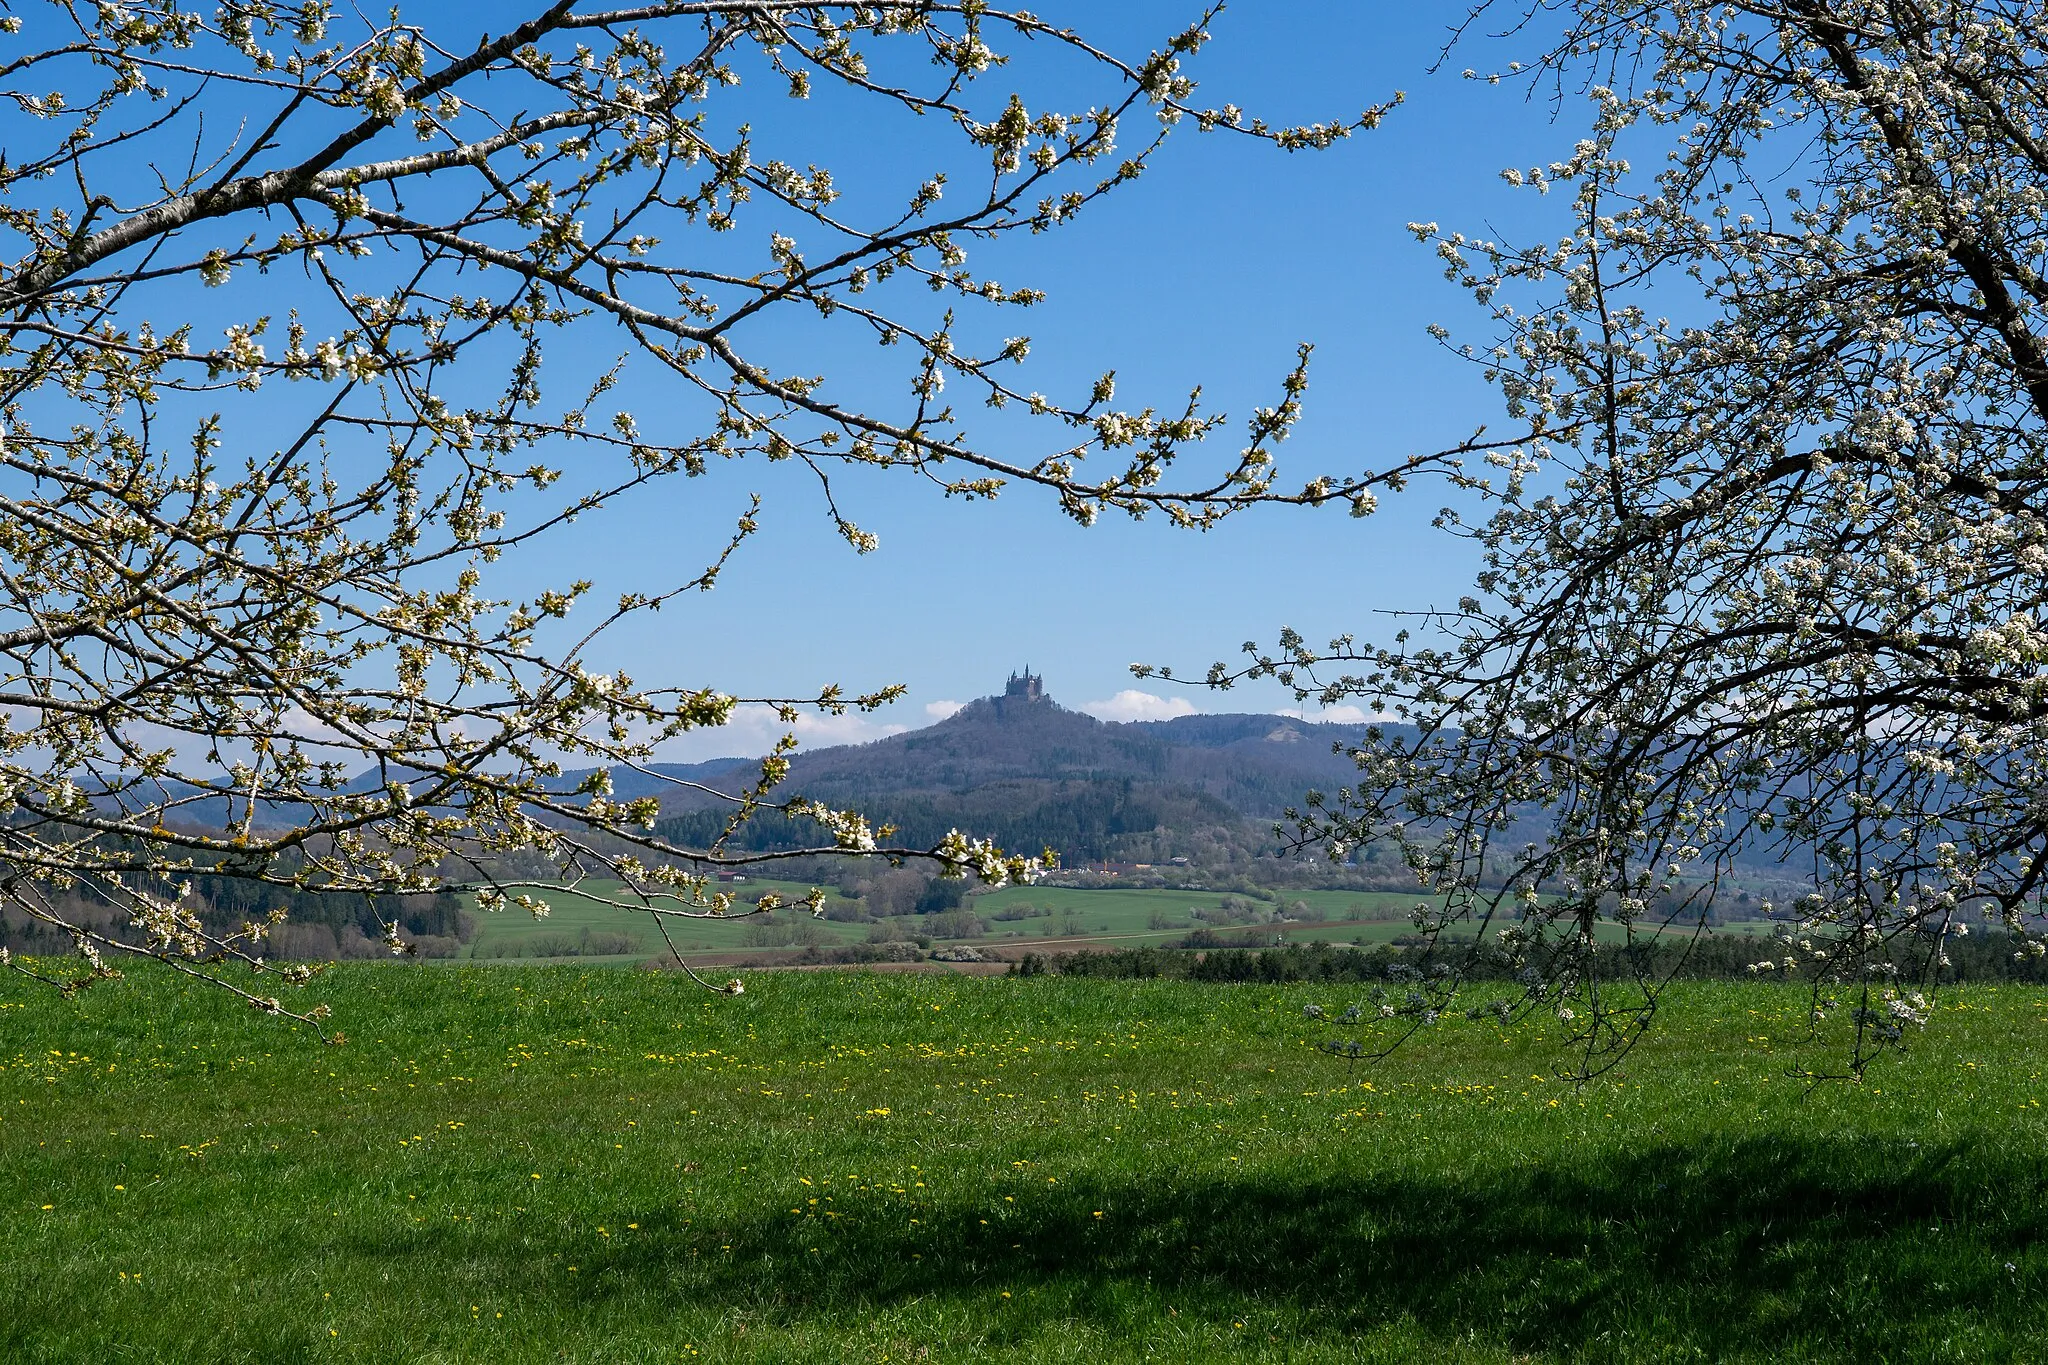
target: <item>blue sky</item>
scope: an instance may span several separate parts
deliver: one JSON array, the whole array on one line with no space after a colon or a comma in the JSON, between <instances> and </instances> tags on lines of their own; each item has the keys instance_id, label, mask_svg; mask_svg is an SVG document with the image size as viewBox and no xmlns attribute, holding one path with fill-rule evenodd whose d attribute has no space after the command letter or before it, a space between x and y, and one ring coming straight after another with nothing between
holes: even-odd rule
<instances>
[{"instance_id":1,"label":"blue sky","mask_svg":"<svg viewBox=\"0 0 2048 1365\"><path fill-rule=\"evenodd\" d=\"M1234 421L1213 455L1229 461L1250 407L1273 402L1299 342L1317 346L1304 422L1281 452L1282 482L1385 464L1457 441L1498 414L1491 391L1424 332L1434 320L1472 343L1490 340L1490 324L1404 228L1418 219L1485 235L1553 236L1563 204L1506 188L1499 171L1563 157L1577 138L1574 107L1557 123L1521 89L1457 77L1530 52L1475 42L1438 75L1428 71L1462 5L1240 0L1211 26L1214 40L1189 66L1201 105L1235 104L1276 124L1347 118L1403 89L1408 100L1377 129L1318 153L1287 154L1249 139L1182 128L1147 174L1054 233L1014 239L969 261L983 272L1048 291L1044 305L967 320L988 335L1029 332L1034 346L1018 385L1070 396L1107 368L1119 371L1118 407L1176 407L1194 384ZM1345 631L1382 639L1397 627L1383 613L1452 603L1470 585L1469 551L1429 525L1449 493L1424 481L1361 521L1332 510L1261 509L1199 534L1111 517L1082 530L1029 488L968 506L907 477L848 477L836 486L842 509L882 542L860 557L833 534L817 489L789 464L741 463L663 486L580 522L536 554L498 566L488 589L514 595L588 576L601 603L623 590L661 591L695 576L756 492L765 498L762 526L709 594L695 594L609 638L591 663L626 670L645 686L713 687L742 695L802 695L832 681L859 692L903 682L909 695L885 714L805 726L808 743L858 739L927 724L951 705L999 690L1008 671L1029 663L1058 701L1120 720L1187 710L1276 710L1293 704L1277 687L1221 694L1134 683L1128 665L1139 660L1194 672L1290 625L1319 640ZM715 117L754 123L762 155L829 165L847 194L901 201L930 170L931 138L875 136L855 104L785 99L761 83L717 96ZM770 312L742 344L798 372L829 370L843 400L901 404L905 356L817 341L818 324ZM1057 1L1039 10L1136 63L1200 12L1184 0ZM1103 85L1065 85L1022 62L983 77L989 99L1023 86L1033 108L1083 106L1106 95ZM695 414L643 366L619 390L649 431L686 434ZM664 756L687 759L763 751L775 729L754 712L733 728L679 741ZM570 371L602 365L625 344L596 326L554 352ZM772 224L747 218L720 240L683 228L674 237L698 253L759 247ZM248 297L190 287L165 297L203 319ZM437 4L404 12L443 32L469 32L475 12ZM238 414L258 429L289 392L275 385ZM988 438L1006 455L1038 454L1001 428ZM233 130L238 111L223 109L209 127ZM1150 131L1129 126L1127 148Z\"/></svg>"},{"instance_id":2,"label":"blue sky","mask_svg":"<svg viewBox=\"0 0 2048 1365\"><path fill-rule=\"evenodd\" d=\"M1000 274L1048 289L1049 302L1004 325L1033 335L1030 385L1047 389L1117 367L1120 405L1173 400L1195 383L1235 418L1272 397L1299 340L1317 344L1306 419L1282 453L1285 468L1358 468L1456 440L1497 415L1489 389L1424 334L1431 320L1483 342L1488 324L1404 227L1428 219L1477 233L1555 228L1531 194L1507 190L1498 171L1567 154L1577 131L1516 89L1457 79L1456 68L1514 54L1476 46L1441 76L1428 74L1453 6L1246 0L1211 27L1216 39L1192 67L1206 103L1234 102L1275 122L1326 119L1406 91L1409 99L1380 128L1321 153L1288 155L1243 139L1182 133L1151 173L1063 231L1022 242ZM1281 709L1292 701L1274 687L1219 694L1142 684L1159 705L1129 696L1133 660L1197 668L1292 624L1312 637L1391 634L1384 611L1450 603L1468 588L1472 562L1464 546L1429 527L1447 492L1423 482L1367 520L1288 508L1244 514L1203 535L1111 519L1081 530L1027 489L969 507L892 479L849 484L844 502L853 518L881 536L881 549L859 558L830 535L814 491L755 466L691 497L767 493L767 527L713 591L613 647L635 676L695 678L741 693L837 680L857 689L903 681L910 696L876 719L815 727L814 743L924 724L950 704L998 690L1009 669L1030 663L1059 701L1120 718L1179 710ZM649 557L690 556L703 542L664 543L675 508L651 504L603 524L620 580ZM1139 57L1189 14L1186 5L1141 3L1073 18L1106 45ZM751 727L677 746L676 758L727 752ZM862 166L835 164L841 182L857 179Z\"/></svg>"}]
</instances>

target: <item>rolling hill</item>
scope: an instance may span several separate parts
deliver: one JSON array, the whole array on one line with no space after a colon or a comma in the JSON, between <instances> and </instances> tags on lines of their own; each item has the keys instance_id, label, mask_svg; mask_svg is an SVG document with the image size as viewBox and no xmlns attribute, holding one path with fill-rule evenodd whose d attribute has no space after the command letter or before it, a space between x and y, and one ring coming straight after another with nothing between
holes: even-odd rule
<instances>
[{"instance_id":1,"label":"rolling hill","mask_svg":"<svg viewBox=\"0 0 2048 1365\"><path fill-rule=\"evenodd\" d=\"M1350 781L1356 770L1336 747L1359 739L1365 727L1316 724L1274 715L1196 715L1158 722L1112 723L1059 706L1031 680L1014 680L1006 695L983 698L930 727L863 744L822 749L795 756L783 792L860 808L873 819L898 825L906 843L930 843L952 828L971 829L1015 849L1051 845L1070 860L1132 856L1158 858L1191 852L1196 842L1270 843L1269 824L1311 789L1331 790ZM723 802L671 789L664 797L670 836L689 840L713 833ZM744 845L764 849L813 842L816 832L765 819L745 833ZM750 769L737 765L724 772L691 778L735 791Z\"/></svg>"},{"instance_id":2,"label":"rolling hill","mask_svg":"<svg viewBox=\"0 0 2048 1365\"><path fill-rule=\"evenodd\" d=\"M1361 738L1365 727L1318 724L1271 714L1192 715L1158 722L1112 723L1066 708L1044 694L1038 679L1026 676L1000 695L978 699L935 725L860 745L830 747L797 754L779 797L804 796L862 810L878 823L895 824L904 843L928 845L956 827L1020 850L1050 845L1066 859L1164 860L1176 856L1271 848L1273 822L1312 789L1331 791L1351 781L1356 769L1338 748ZM664 763L613 771L614 797L659 796L668 838L700 847L718 836L729 804L712 792L739 793L758 775L755 761L734 757L687 764ZM829 843L815 827L763 817L733 845L757 850ZM216 829L232 822L239 809L227 795L183 787L181 823ZM259 811L259 821L280 825L305 815L298 807L278 805ZM564 792L576 789L589 770L567 772L547 785ZM347 789L374 790L381 784L374 774L362 774Z\"/></svg>"}]
</instances>

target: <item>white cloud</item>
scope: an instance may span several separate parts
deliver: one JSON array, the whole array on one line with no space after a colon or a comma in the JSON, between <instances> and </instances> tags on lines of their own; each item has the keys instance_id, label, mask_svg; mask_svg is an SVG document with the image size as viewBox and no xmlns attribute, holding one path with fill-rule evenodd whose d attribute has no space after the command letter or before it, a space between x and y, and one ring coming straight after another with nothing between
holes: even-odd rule
<instances>
[{"instance_id":1,"label":"white cloud","mask_svg":"<svg viewBox=\"0 0 2048 1365\"><path fill-rule=\"evenodd\" d=\"M1314 723L1362 724L1375 719L1361 708L1346 703L1309 712L1301 708L1288 708L1281 710L1278 714Z\"/></svg>"},{"instance_id":2,"label":"white cloud","mask_svg":"<svg viewBox=\"0 0 2048 1365\"><path fill-rule=\"evenodd\" d=\"M911 727L904 724L884 722L873 716L852 712L838 716L800 712L794 725L786 724L766 705L745 705L737 708L731 721L724 726L691 731L661 746L659 759L671 762L694 762L720 757L757 757L766 754L780 736L794 730L803 750L864 743L904 732Z\"/></svg>"},{"instance_id":3,"label":"white cloud","mask_svg":"<svg viewBox=\"0 0 2048 1365\"><path fill-rule=\"evenodd\" d=\"M964 702L949 700L937 700L926 704L924 708L925 713L934 723L945 720L964 708Z\"/></svg>"},{"instance_id":4,"label":"white cloud","mask_svg":"<svg viewBox=\"0 0 2048 1365\"><path fill-rule=\"evenodd\" d=\"M1102 720L1121 722L1161 720L1194 714L1196 710L1193 704L1183 697L1166 698L1134 689L1125 689L1109 699L1083 703L1079 709Z\"/></svg>"}]
</instances>

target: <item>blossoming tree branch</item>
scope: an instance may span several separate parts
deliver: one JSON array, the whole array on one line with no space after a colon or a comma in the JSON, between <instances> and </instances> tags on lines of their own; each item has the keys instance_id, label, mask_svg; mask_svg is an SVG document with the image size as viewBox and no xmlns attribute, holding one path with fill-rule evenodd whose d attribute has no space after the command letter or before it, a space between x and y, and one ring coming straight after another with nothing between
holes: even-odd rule
<instances>
[{"instance_id":1,"label":"blossoming tree branch","mask_svg":"<svg viewBox=\"0 0 2048 1365\"><path fill-rule=\"evenodd\" d=\"M1441 1014L1479 962L1516 972L1522 992L1494 1007L1561 1019L1590 1073L1613 1063L1647 1027L1667 978L1632 946L1699 930L1702 908L1742 865L1800 881L1753 970L1810 983L1816 1027L1840 1031L1851 1076L1926 1020L1953 938L1988 926L2018 955L2039 957L2048 845L2048 159L2048 6L2019 0L1931 5L1883 0L1564 0L1536 7L1479 5L1471 21L1552 46L1471 78L1533 82L1532 97L1585 111L1582 140L1554 164L1506 169L1509 183L1570 200L1568 232L1524 247L1417 223L1413 229L1492 319L1493 339L1457 350L1496 383L1508 412L1548 428L1484 477L1460 476L1475 500L1454 524L1484 555L1474 594L1375 646L1344 637L1319 647L1293 633L1210 680L1273 676L1327 702L1352 698L1403 722L1359 750L1360 785L1303 807L1297 837L1337 848L1394 840L1436 900L1417 914L1441 948L1436 967L1372 1013L1386 1045Z\"/></svg>"},{"instance_id":2,"label":"blossoming tree branch","mask_svg":"<svg viewBox=\"0 0 2048 1365\"><path fill-rule=\"evenodd\" d=\"M627 498L672 498L715 466L789 461L813 475L832 528L860 553L875 545L834 494L835 472L876 469L968 501L1032 488L1085 524L1107 511L1201 527L1254 502L1373 506L1377 491L1463 451L1281 482L1273 452L1299 415L1307 352L1220 459L1204 454L1227 420L1197 404L1120 409L1111 375L1068 397L1022 384L1029 339L999 326L1044 294L976 271L971 248L1057 229L1139 175L1166 138L1183 126L1310 151L1374 124L1387 108L1295 128L1196 103L1189 73L1213 13L1143 55L1122 57L1033 16L980 3L884 5L741 0L488 7L457 23L374 22L327 4L223 3L209 16L142 1L28 6L0 21L0 365L0 898L76 942L84 973L48 978L68 990L111 973L118 955L147 954L218 982L268 1011L313 1017L221 976L226 963L304 980L263 960L266 925L210 926L189 891L191 875L249 878L305 890L409 893L457 883L478 888L480 905L545 911L544 886L597 874L623 884L616 903L666 919L727 914L706 870L758 858L656 838L657 799L613 800L609 780L682 732L724 724L743 700L831 712L882 705L900 689L739 698L698 677L640 682L602 665L608 630L710 585L758 524L758 502L738 507L697 574L594 604L586 580L512 594L492 590L501 558L545 555L551 532ZM860 816L781 792L788 739L732 804L732 820L807 816L835 850L920 860L993 883L1030 877L1034 863L959 833L930 848L898 847ZM853 111L907 182L843 185L809 141ZM863 338L899 366L896 385L836 385L790 336L834 355ZM1014 51L1098 94L1078 107L1053 106L1005 78ZM1009 426L999 458L955 401ZM545 857L557 875L522 882L504 871L512 858ZM659 383L659 412L620 401Z\"/></svg>"}]
</instances>

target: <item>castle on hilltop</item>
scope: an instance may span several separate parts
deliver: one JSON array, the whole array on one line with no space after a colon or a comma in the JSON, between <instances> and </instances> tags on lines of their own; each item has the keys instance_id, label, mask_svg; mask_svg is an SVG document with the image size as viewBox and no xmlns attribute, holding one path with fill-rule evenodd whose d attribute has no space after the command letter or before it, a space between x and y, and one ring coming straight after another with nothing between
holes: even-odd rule
<instances>
[{"instance_id":1,"label":"castle on hilltop","mask_svg":"<svg viewBox=\"0 0 2048 1365\"><path fill-rule=\"evenodd\" d=\"M1042 677L1032 673L1028 667L1020 674L1013 673L1008 679L1003 694L990 699L998 717L1010 716L1042 704L1049 704L1045 695Z\"/></svg>"},{"instance_id":2,"label":"castle on hilltop","mask_svg":"<svg viewBox=\"0 0 2048 1365\"><path fill-rule=\"evenodd\" d=\"M1041 676L1032 674L1028 665L1021 675L1014 673L1008 678L1004 694L1005 699L1023 702L1036 702L1044 699L1043 680Z\"/></svg>"}]
</instances>

